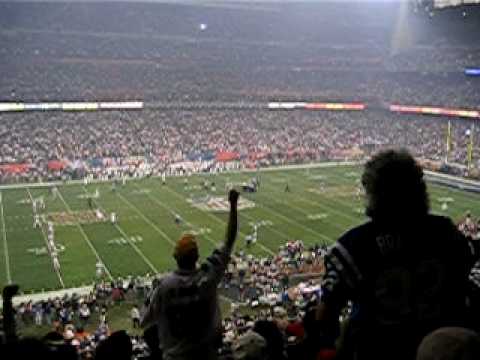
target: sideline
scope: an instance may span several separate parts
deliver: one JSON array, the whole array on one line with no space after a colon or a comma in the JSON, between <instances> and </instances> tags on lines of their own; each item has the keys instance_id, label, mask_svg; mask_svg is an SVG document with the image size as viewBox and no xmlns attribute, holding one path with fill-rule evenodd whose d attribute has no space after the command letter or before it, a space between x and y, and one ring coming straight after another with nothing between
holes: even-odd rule
<instances>
[{"instance_id":1,"label":"sideline","mask_svg":"<svg viewBox=\"0 0 480 360\"><path fill-rule=\"evenodd\" d=\"M244 168L236 170L228 170L217 173L215 175L234 173L265 172L287 170L294 170L312 168L320 168L340 166L351 166L363 164L363 161L342 161L340 162L326 162L305 164L289 165L281 165L264 168L254 169L250 169ZM30 187L30 188L59 186L85 184L83 179L79 179L76 180L44 182L0 185L0 190L19 189ZM115 179L93 179L88 182L89 184L104 183L109 183ZM146 177L126 177L125 181L132 181L144 179ZM199 172L191 175L213 175L215 174ZM166 177L181 177L185 175L170 175ZM162 175L153 175L152 178L160 178Z\"/></svg>"}]
</instances>

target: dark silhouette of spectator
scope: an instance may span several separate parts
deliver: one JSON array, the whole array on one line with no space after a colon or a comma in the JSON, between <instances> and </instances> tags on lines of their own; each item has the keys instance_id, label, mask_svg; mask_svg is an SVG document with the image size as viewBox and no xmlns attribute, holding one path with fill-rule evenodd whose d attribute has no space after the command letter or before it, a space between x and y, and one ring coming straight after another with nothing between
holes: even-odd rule
<instances>
[{"instance_id":1,"label":"dark silhouette of spectator","mask_svg":"<svg viewBox=\"0 0 480 360\"><path fill-rule=\"evenodd\" d=\"M3 302L2 314L3 318L4 339L4 343L10 343L15 342L18 338L16 332L15 314L13 308L12 299L18 292L20 286L13 284L4 287L2 292Z\"/></svg>"},{"instance_id":2,"label":"dark silhouette of spectator","mask_svg":"<svg viewBox=\"0 0 480 360\"><path fill-rule=\"evenodd\" d=\"M16 332L16 327L15 316L12 301L13 297L18 293L19 285L11 284L4 287L3 292L3 310L2 308L4 337L2 347L0 351L2 358L11 359L31 359L35 358L56 360L57 359L68 360L77 358L77 354L74 347L64 343L63 338L60 334L55 333L59 338L57 343L53 344L52 340L54 340L51 334L47 334L44 339L26 338L19 338Z\"/></svg>"},{"instance_id":3,"label":"dark silhouette of spectator","mask_svg":"<svg viewBox=\"0 0 480 360\"><path fill-rule=\"evenodd\" d=\"M424 338L419 347L417 354L416 360L475 360L480 359L480 338L478 334L471 330L463 328L441 328L431 333Z\"/></svg>"},{"instance_id":4,"label":"dark silhouette of spectator","mask_svg":"<svg viewBox=\"0 0 480 360\"><path fill-rule=\"evenodd\" d=\"M177 243L174 251L174 255L179 269L163 277L151 294L149 303L144 312L141 323L142 327L146 328L156 323L158 327L160 342L165 360L176 359L191 359L195 358L208 360L217 358L216 344L221 334L221 319L217 293L217 286L222 279L237 235L237 204L239 193L232 189L229 194L230 213L225 242L221 249L216 249L199 268L197 264L199 256L198 247L194 236L188 234L183 236Z\"/></svg>"},{"instance_id":5,"label":"dark silhouette of spectator","mask_svg":"<svg viewBox=\"0 0 480 360\"><path fill-rule=\"evenodd\" d=\"M322 283L322 298L316 313L322 335L337 332L340 312L350 300L353 304L344 341L350 349L356 360L377 358L406 360L415 358L416 350L423 337L437 328L447 326L464 326L466 319L466 299L469 287L468 276L476 257L468 240L457 229L450 219L429 214L429 202L422 169L406 150L389 150L374 156L365 166L362 181L367 197L366 213L372 220L352 229L342 236L325 257L326 273Z\"/></svg>"},{"instance_id":6,"label":"dark silhouette of spectator","mask_svg":"<svg viewBox=\"0 0 480 360\"><path fill-rule=\"evenodd\" d=\"M160 348L159 338L158 333L158 326L155 324L146 329L145 330L143 336L144 340L146 343L150 351L150 354L149 359L154 360L162 359L163 354Z\"/></svg>"},{"instance_id":7,"label":"dark silhouette of spectator","mask_svg":"<svg viewBox=\"0 0 480 360\"><path fill-rule=\"evenodd\" d=\"M279 360L286 359L285 350L285 344L284 337L277 324L271 321L263 320L256 322L252 330L262 336L265 340L267 345L267 353L270 359L277 359Z\"/></svg>"},{"instance_id":8,"label":"dark silhouette of spectator","mask_svg":"<svg viewBox=\"0 0 480 360\"><path fill-rule=\"evenodd\" d=\"M48 347L49 355L49 359L56 360L66 360L71 359L73 360L78 358L76 349L64 337L60 332L52 331L45 335L42 340L44 345Z\"/></svg>"},{"instance_id":9,"label":"dark silhouette of spectator","mask_svg":"<svg viewBox=\"0 0 480 360\"><path fill-rule=\"evenodd\" d=\"M106 339L101 342L98 346L95 355L95 359L98 360L116 359L121 360L130 360L132 356L133 351L131 339L125 331L118 331L113 333Z\"/></svg>"},{"instance_id":10,"label":"dark silhouette of spectator","mask_svg":"<svg viewBox=\"0 0 480 360\"><path fill-rule=\"evenodd\" d=\"M257 333L253 331L248 331L236 340L232 347L234 360L265 360L274 359L268 355L267 344L265 340L262 336Z\"/></svg>"},{"instance_id":11,"label":"dark silhouette of spectator","mask_svg":"<svg viewBox=\"0 0 480 360\"><path fill-rule=\"evenodd\" d=\"M7 343L4 349L0 351L0 353L4 359L53 359L55 360L60 358L54 357L52 353L48 347L39 339L31 338L23 338L16 341ZM66 357L63 359L67 360L72 359L72 357ZM75 357L76 355L75 351L74 353Z\"/></svg>"}]
</instances>

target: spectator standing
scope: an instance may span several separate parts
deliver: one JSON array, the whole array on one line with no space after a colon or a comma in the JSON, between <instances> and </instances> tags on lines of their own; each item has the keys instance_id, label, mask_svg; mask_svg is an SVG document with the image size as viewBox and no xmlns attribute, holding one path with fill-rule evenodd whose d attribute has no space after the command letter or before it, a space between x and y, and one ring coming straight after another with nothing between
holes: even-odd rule
<instances>
[{"instance_id":1,"label":"spectator standing","mask_svg":"<svg viewBox=\"0 0 480 360\"><path fill-rule=\"evenodd\" d=\"M159 338L165 360L198 359L208 360L217 358L217 347L221 340L221 316L218 302L217 287L221 280L228 264L237 233L237 212L238 192L231 190L229 194L230 212L225 242L221 249L216 249L213 253L201 266L197 267L199 255L197 244L193 235L185 235L175 245L174 256L179 269L163 277L149 298L149 302L144 312L141 323L142 327L147 328L154 324L158 325Z\"/></svg>"},{"instance_id":2,"label":"spectator standing","mask_svg":"<svg viewBox=\"0 0 480 360\"><path fill-rule=\"evenodd\" d=\"M366 213L372 220L349 231L340 238L325 258L326 274L323 280L321 301L317 313L323 336L335 337L339 327L339 314L349 300L354 304L345 337L345 342L355 359L414 359L417 348L424 336L437 328L445 326L463 326L466 322L466 300L469 286L468 277L476 256L470 243L457 229L450 219L429 214L429 202L422 169L408 152L390 150L378 154L366 164L362 178L368 201Z\"/></svg>"},{"instance_id":3,"label":"spectator standing","mask_svg":"<svg viewBox=\"0 0 480 360\"><path fill-rule=\"evenodd\" d=\"M133 307L131 310L132 327L135 328L139 328L140 326L140 314L139 310L137 306L133 306Z\"/></svg>"},{"instance_id":4,"label":"spectator standing","mask_svg":"<svg viewBox=\"0 0 480 360\"><path fill-rule=\"evenodd\" d=\"M89 308L86 302L84 302L81 306L79 310L79 318L83 328L84 327L85 327L90 317L91 313Z\"/></svg>"}]
</instances>

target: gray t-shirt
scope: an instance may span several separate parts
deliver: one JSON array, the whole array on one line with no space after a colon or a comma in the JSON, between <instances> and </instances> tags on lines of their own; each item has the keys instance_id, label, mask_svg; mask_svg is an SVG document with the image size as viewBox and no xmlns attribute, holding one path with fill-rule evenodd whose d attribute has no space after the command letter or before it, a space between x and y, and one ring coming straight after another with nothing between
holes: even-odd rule
<instances>
[{"instance_id":1,"label":"gray t-shirt","mask_svg":"<svg viewBox=\"0 0 480 360\"><path fill-rule=\"evenodd\" d=\"M231 249L223 248L214 251L198 269L192 271L178 270L168 274L160 280L159 284L153 291L150 297L150 304L145 310L142 320L142 325L146 327L157 323L160 343L163 351L163 359L168 360L191 359L195 358L208 360L217 358L214 343L221 332L221 317L218 302L217 287L223 276L230 258Z\"/></svg>"}]
</instances>

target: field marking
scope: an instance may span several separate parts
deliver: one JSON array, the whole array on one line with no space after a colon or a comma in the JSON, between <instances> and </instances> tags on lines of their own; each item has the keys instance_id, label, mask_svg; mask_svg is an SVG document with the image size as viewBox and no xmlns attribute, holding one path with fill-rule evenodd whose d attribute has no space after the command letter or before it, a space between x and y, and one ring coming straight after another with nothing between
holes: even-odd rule
<instances>
[{"instance_id":1,"label":"field marking","mask_svg":"<svg viewBox=\"0 0 480 360\"><path fill-rule=\"evenodd\" d=\"M144 254L130 239L130 238L119 225L115 222L113 225L119 232L122 236L124 236L127 241L136 252L150 268L152 270L156 273L159 273L158 269L154 266ZM105 209L102 207L96 199L93 199L93 203L94 203L105 213L106 213ZM87 195L88 193L86 189L84 185L82 188Z\"/></svg>"},{"instance_id":2,"label":"field marking","mask_svg":"<svg viewBox=\"0 0 480 360\"><path fill-rule=\"evenodd\" d=\"M99 260L102 264L108 277L112 280L113 280L111 273L106 264L100 256L82 227L78 221L76 221L76 225L77 227L80 231L84 239L94 254L97 259L98 262ZM58 186L57 191L58 196L65 206L65 207L70 214L73 213L73 212L61 193L60 189Z\"/></svg>"},{"instance_id":3,"label":"field marking","mask_svg":"<svg viewBox=\"0 0 480 360\"><path fill-rule=\"evenodd\" d=\"M300 195L296 194L296 197L307 203L323 208L332 213L344 218L348 219L349 221L354 220L355 222L359 220L359 219L354 216L344 212L339 211L330 206L321 203L317 201L313 201L306 198ZM343 204L347 203L326 195L334 193L327 190L325 195L324 197L329 200L335 203ZM302 179L299 181L303 181L303 183L308 184L308 183L309 182ZM349 204L349 206L344 206L350 209L352 204ZM279 175L283 178L285 178L285 175ZM290 205L288 206L295 207L291 205ZM318 194L320 196L324 196L319 194Z\"/></svg>"},{"instance_id":4,"label":"field marking","mask_svg":"<svg viewBox=\"0 0 480 360\"><path fill-rule=\"evenodd\" d=\"M149 193L147 194L143 194L148 197L153 201L161 206L165 209L170 212L172 212L168 207L164 205L155 197ZM271 250L260 243L257 243L262 249L263 250L273 256L276 255ZM211 243L218 246L224 244L220 241L217 242L211 238L208 234L204 234L205 237L210 240ZM195 227L193 224L185 220L185 223L194 229ZM224 226L225 222L213 215L211 216L214 216L216 220L217 218ZM202 213L206 213L210 215L207 211L203 211L199 209L197 210L201 212ZM178 195L171 190L170 191L175 194L174 195L180 196L182 195ZM243 234L245 236L242 232L238 231L239 234ZM183 197L181 198L185 201L187 200ZM140 187L136 184L135 185L136 187Z\"/></svg>"},{"instance_id":5,"label":"field marking","mask_svg":"<svg viewBox=\"0 0 480 360\"><path fill-rule=\"evenodd\" d=\"M281 238L286 240L288 242L290 238L290 237L283 233L282 233L273 226L267 226L266 229L276 233L281 236ZM246 214L242 214L242 216L246 217L248 219L252 221L250 222L258 222L258 220ZM257 242L258 244L258 241Z\"/></svg>"},{"instance_id":6,"label":"field marking","mask_svg":"<svg viewBox=\"0 0 480 360\"><path fill-rule=\"evenodd\" d=\"M268 211L273 214L273 215L281 218L285 221L290 223L301 228L310 233L316 236L318 236L322 238L330 243L334 242L334 240L328 236L320 233L311 228L299 223L292 220L286 216L273 209L262 204L259 204L259 207Z\"/></svg>"},{"instance_id":7,"label":"field marking","mask_svg":"<svg viewBox=\"0 0 480 360\"><path fill-rule=\"evenodd\" d=\"M337 210L332 206L326 205L319 202L310 200L306 197L295 194L298 198L305 202L321 207L331 212L336 214L341 217L348 219L348 221L353 220L359 220L354 216L350 215ZM333 197L327 195L332 195L341 194L340 192L336 192L327 190L326 189L324 198L326 198L331 201L337 203L343 203L349 210L352 206L352 204L346 202ZM280 175L279 176L285 179L291 179L289 175ZM300 179L304 184L309 185L310 182L301 178ZM274 188L274 186L270 185L271 188ZM343 177L342 180L346 180ZM321 196L323 195L317 194ZM297 178L296 181L299 179Z\"/></svg>"},{"instance_id":8,"label":"field marking","mask_svg":"<svg viewBox=\"0 0 480 360\"><path fill-rule=\"evenodd\" d=\"M117 192L118 197L130 207L138 213L144 220L146 222L151 226L163 237L173 246L175 246L175 242L168 237L162 230L149 219L132 203L121 194Z\"/></svg>"},{"instance_id":9,"label":"field marking","mask_svg":"<svg viewBox=\"0 0 480 360\"><path fill-rule=\"evenodd\" d=\"M472 200L471 197L464 193L463 193L461 189L451 188L447 187L443 187L436 185L434 185L432 190L428 191L430 195L435 195L433 194L439 195L443 194L443 191L447 191L450 193L455 193L464 200L460 201L455 201L452 206L449 207L448 213L452 214L451 217L457 217L464 216L467 211L478 212L474 210L476 207L477 200ZM439 207L434 201L432 207ZM471 206L465 205L467 202L473 205L473 209Z\"/></svg>"},{"instance_id":10,"label":"field marking","mask_svg":"<svg viewBox=\"0 0 480 360\"><path fill-rule=\"evenodd\" d=\"M275 233L281 237L281 238L286 240L288 242L290 238L283 233L278 230L273 226L269 226L265 228ZM254 221L255 221L255 219L245 214L243 215L250 219ZM255 244L258 244L258 240L257 243Z\"/></svg>"},{"instance_id":11,"label":"field marking","mask_svg":"<svg viewBox=\"0 0 480 360\"><path fill-rule=\"evenodd\" d=\"M429 190L429 195L438 194L444 195L444 191L457 193L457 195L462 196L466 200L472 204L475 203L475 200L471 200L466 194L459 189L452 188L446 187L443 191L438 189L438 185L433 184L431 187L429 183L430 192ZM347 208L351 208L351 204L350 204L344 200L330 196L324 196L335 204L339 204ZM348 180L341 174L334 171L329 173L331 177L339 179L343 183L348 184ZM452 207L451 214L461 214L463 210L459 209L459 208L458 203ZM346 213L344 215L351 217L353 221L353 216ZM328 194L333 194L335 193L329 192ZM288 176L287 174L282 176Z\"/></svg>"},{"instance_id":12,"label":"field marking","mask_svg":"<svg viewBox=\"0 0 480 360\"><path fill-rule=\"evenodd\" d=\"M48 250L48 242L47 237L41 224L40 227L40 228L46 247L47 250L50 258L52 262L52 264L54 271L55 272L62 287L63 288L65 288L65 285L62 277L60 271L53 266L53 259L49 251ZM27 186L26 190L31 201L33 204L33 197L31 193L29 188ZM35 216L35 214L32 215Z\"/></svg>"},{"instance_id":13,"label":"field marking","mask_svg":"<svg viewBox=\"0 0 480 360\"><path fill-rule=\"evenodd\" d=\"M454 188L446 187L443 191L433 190L439 185L431 184L427 184L430 190L428 191L430 195L437 194L444 195L444 191L453 192L455 192L466 200L473 204L476 200L470 200L470 197L465 194L462 190ZM449 210L451 215L458 214L458 215L462 213L461 206L458 201L454 206L452 206L453 210ZM341 174L332 171L332 176L342 180L343 183L345 180ZM346 204L348 203L339 199L328 197L328 198L335 203ZM436 206L438 205L433 205L432 208ZM350 206L344 205L348 208ZM432 190L432 186L429 185L434 185Z\"/></svg>"},{"instance_id":14,"label":"field marking","mask_svg":"<svg viewBox=\"0 0 480 360\"><path fill-rule=\"evenodd\" d=\"M306 198L302 196L297 197L304 200L303 201L311 204L329 209L332 213L336 213L338 215L342 217L347 218L355 222L362 219L356 217L346 212L341 212L335 209L331 206L322 204L317 201L313 201ZM342 208L343 207L350 209L352 206L352 204L334 197L328 195L332 195L334 196L336 192L326 190L325 195L320 195L332 202L336 204L343 204ZM331 176L336 177L340 179L344 182L345 178L339 175L333 174L331 172ZM307 180L300 178L300 180L305 184L310 184ZM290 175L279 175L284 178L286 177L290 179ZM354 203L354 201L351 202Z\"/></svg>"},{"instance_id":15,"label":"field marking","mask_svg":"<svg viewBox=\"0 0 480 360\"><path fill-rule=\"evenodd\" d=\"M453 192L460 196L472 204L476 203L476 200L471 200L471 197L466 194L465 192L460 189L439 185L428 181L428 179L425 179L427 184L427 190L431 199L435 195L446 196L445 192L451 193ZM432 200L431 205L431 210L436 213L449 216L453 218L458 216L465 212L465 211L461 209L472 209L469 207L463 205L463 202L457 201L453 206L449 207L447 214L443 211L438 211L440 204ZM333 176L341 179L342 177L341 173L334 171L336 172L332 172ZM465 179L457 179L458 180L467 180ZM341 202L338 199L336 202ZM332 201L335 201L333 198Z\"/></svg>"},{"instance_id":16,"label":"field marking","mask_svg":"<svg viewBox=\"0 0 480 360\"><path fill-rule=\"evenodd\" d=\"M2 223L3 241L4 249L5 263L6 269L7 283L10 284L12 283L11 275L10 262L7 240L5 222L4 217L3 196L2 192L0 192L0 210Z\"/></svg>"},{"instance_id":17,"label":"field marking","mask_svg":"<svg viewBox=\"0 0 480 360\"><path fill-rule=\"evenodd\" d=\"M314 205L315 207L319 207L323 209L329 213L333 213L338 214L342 216L347 217L347 215L345 215L336 211L332 210L332 208L328 207L316 202L312 201L295 194L296 198L301 200L304 202ZM273 200L273 201L297 210L297 212L303 213L306 216L311 215L311 213L309 213L299 207L295 205L293 205L289 202L281 201L269 196L265 193L261 193L261 195ZM328 224L340 230L344 232L345 228L341 226L336 224L335 222L330 222L329 220ZM333 239L332 239L326 235L325 236L327 237L333 241Z\"/></svg>"},{"instance_id":18,"label":"field marking","mask_svg":"<svg viewBox=\"0 0 480 360\"><path fill-rule=\"evenodd\" d=\"M333 243L334 241L335 240L326 235L320 233L309 227L297 222L295 222L284 215L260 203L255 203L259 206L258 207L266 210L278 217L282 218L285 221L295 225L313 234L317 237L318 236L322 238L329 243ZM266 195L262 195L268 198L271 198Z\"/></svg>"},{"instance_id":19,"label":"field marking","mask_svg":"<svg viewBox=\"0 0 480 360\"><path fill-rule=\"evenodd\" d=\"M144 193L143 195L147 196L149 198L154 202L159 205L167 211L172 212L170 213L174 212L169 208L163 204L155 197L154 197L149 193ZM216 241L207 234L204 234L204 235L212 244L216 245L220 245L221 243L220 241ZM195 227L193 224L182 218L185 222L188 225L194 229ZM137 184L135 184L133 185L139 189L141 189L139 185Z\"/></svg>"},{"instance_id":20,"label":"field marking","mask_svg":"<svg viewBox=\"0 0 480 360\"><path fill-rule=\"evenodd\" d=\"M226 222L214 215L207 211L205 211L197 210L206 215L207 215L215 220L225 226ZM174 195L180 198L184 201L187 202L185 197L176 191L172 189L168 186L164 186L166 187L162 187L169 191ZM256 245L257 245L263 250L272 256L276 255L273 251L262 244L257 242ZM246 234L238 230L238 234L242 234L245 238ZM240 211L238 215L240 218ZM243 214L241 215L245 216L247 215Z\"/></svg>"}]
</instances>

